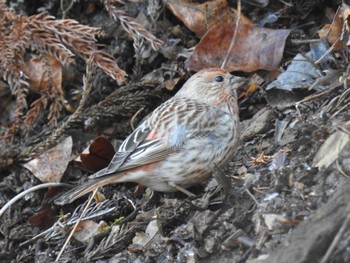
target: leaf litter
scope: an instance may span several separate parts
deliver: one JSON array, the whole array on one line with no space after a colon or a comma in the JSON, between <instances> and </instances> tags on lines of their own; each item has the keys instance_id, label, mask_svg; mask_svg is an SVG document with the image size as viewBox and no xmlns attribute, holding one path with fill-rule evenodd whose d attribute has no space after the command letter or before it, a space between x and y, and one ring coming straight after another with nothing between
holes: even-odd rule
<instances>
[{"instance_id":1,"label":"leaf litter","mask_svg":"<svg viewBox=\"0 0 350 263\"><path fill-rule=\"evenodd\" d=\"M218 193L205 209L201 210L179 193L170 194L152 193L147 189L135 196L133 184L111 185L101 190L106 199L92 204L82 220L81 229L87 228L88 232L70 243L60 259L68 261L160 261L165 258L180 262L233 262L280 262L281 256L288 262L308 262L326 260L325 250L313 249L322 246L328 248L335 262L347 262L350 257L346 249L348 241L342 229L347 227L346 217L350 210L348 203L350 164L347 127L349 116L348 67L347 63L348 7L342 3L340 12L336 3L328 4L327 17L318 4L302 5L296 2L292 5L279 1L272 3L262 0L259 6L243 3L240 26L245 30L240 30L228 64L228 69L250 78L249 72L255 71L264 81L258 83L252 91L241 90L241 120L244 124L243 136L236 155L225 171L233 185L226 200ZM146 114L162 101L174 94L189 75L189 71L212 65L220 66L236 26L234 6L224 1L194 3L174 1L164 3L168 9L163 15L160 1L149 1L150 8L146 11L134 2L122 3L128 14L139 14L141 9L154 19L149 29L165 43L163 49L150 51L149 46L155 39L148 35L147 41L137 40L137 34L116 39L110 35L104 39L110 52L119 52L118 59L123 58L122 68L131 75L130 83L116 88L116 82L97 72L90 80L94 85L93 92L85 93L85 101L71 120L67 122L67 113L59 110L57 128L48 126L40 115L36 126L37 138L25 141L14 134L12 145L2 142L4 152L0 159L3 171L0 186L0 203L3 205L14 196L40 182L19 165L42 154L56 154L49 151L57 143L56 139L66 134L73 137L73 152L80 152L88 146L91 155L111 151L109 145L96 149L89 145L92 139L103 132L109 141L117 137L117 145ZM68 206L58 207L51 202L55 197L36 191L7 210L0 220L3 239L2 252L5 260L16 262L53 261L65 241L68 231L77 221L85 204L83 198ZM85 13L75 4L64 14L89 23L100 21L110 21L109 26L113 28L113 15L117 14L131 25L123 13L112 7L112 1L105 1L109 15L96 3ZM61 181L75 183L86 180L88 174L72 162L60 166ZM62 88L66 97L71 86L80 87L82 80L77 74L66 86L64 68L62 74ZM208 187L198 186L191 189L201 201L217 184L209 183ZM84 74L84 63L77 60L77 70ZM10 119L8 110L1 113L0 120ZM323 27L329 31L319 37L316 32ZM136 78L152 72L148 81ZM106 222L108 227L98 231L100 222ZM35 97L26 97L28 103L35 102ZM339 248L335 251L329 245L331 241ZM309 45L315 37L320 44ZM1 127L5 130L9 123L3 122ZM337 233L342 239L332 239ZM42 176L50 175L56 167ZM139 26L139 37L144 33ZM183 14L175 13L183 8ZM94 170L94 165L85 169ZM127 35L137 31L129 30ZM174 20L175 15L182 21ZM35 77L28 73L31 80ZM89 154L87 163L91 163Z\"/></svg>"}]
</instances>

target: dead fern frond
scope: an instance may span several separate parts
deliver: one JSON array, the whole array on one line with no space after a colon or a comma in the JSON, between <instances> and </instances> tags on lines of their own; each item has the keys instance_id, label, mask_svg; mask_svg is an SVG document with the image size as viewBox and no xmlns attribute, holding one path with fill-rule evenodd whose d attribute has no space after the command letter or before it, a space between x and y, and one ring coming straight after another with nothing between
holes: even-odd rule
<instances>
[{"instance_id":1,"label":"dead fern frond","mask_svg":"<svg viewBox=\"0 0 350 263\"><path fill-rule=\"evenodd\" d=\"M24 122L26 126L28 126L35 122L39 117L43 110L47 107L48 103L48 99L46 95L43 95L38 99L33 102L29 110L26 114Z\"/></svg>"},{"instance_id":2,"label":"dead fern frond","mask_svg":"<svg viewBox=\"0 0 350 263\"><path fill-rule=\"evenodd\" d=\"M58 219L58 220L53 226L19 245L22 247L31 243L32 243L38 239L42 238L47 241L53 242L57 242L61 241L65 235L65 233L70 227L76 223L83 210L86 205L87 201L76 207L72 214L68 214ZM87 210L83 219L84 220L92 220L111 213L118 210L120 207L120 202L124 200L124 197L119 196L111 200L107 200L97 203L93 203Z\"/></svg>"},{"instance_id":3,"label":"dead fern frond","mask_svg":"<svg viewBox=\"0 0 350 263\"><path fill-rule=\"evenodd\" d=\"M44 14L39 14L28 18L28 23L27 27L30 32L33 39L33 44L40 50L48 53L63 63L71 63L73 55L75 54L86 60L92 55L96 53L100 57L104 56L109 58L109 63L97 64L98 66L119 83L123 83L125 81L126 73L118 67L110 55L102 51L99 51L96 45L96 36L102 35L102 31L98 28L88 26L80 24L76 21L71 19L60 20L56 20L53 16L49 16Z\"/></svg>"},{"instance_id":4,"label":"dead fern frond","mask_svg":"<svg viewBox=\"0 0 350 263\"><path fill-rule=\"evenodd\" d=\"M0 66L3 70L11 73L15 77L19 78L24 55L30 39L30 33L24 28L26 27L25 18L18 16L16 16L10 12L0 12L0 46L1 50L0 55Z\"/></svg>"},{"instance_id":5,"label":"dead fern frond","mask_svg":"<svg viewBox=\"0 0 350 263\"><path fill-rule=\"evenodd\" d=\"M11 126L4 136L4 139L9 140L11 139L13 134L19 129L20 125L20 118L23 114L25 109L27 109L27 104L26 99L28 92L28 87L29 85L24 76L22 75L13 74L13 73L7 70L5 70L2 75L3 75L4 80L8 82L11 89L11 93L16 97L16 107L15 118Z\"/></svg>"},{"instance_id":6,"label":"dead fern frond","mask_svg":"<svg viewBox=\"0 0 350 263\"><path fill-rule=\"evenodd\" d=\"M163 41L159 39L152 34L136 21L125 13L125 12L116 8L115 3L117 1L111 0L101 0L101 1L110 15L113 20L117 22L119 20L124 30L132 35L134 39L137 38L143 38L149 42L154 50L157 50L163 43Z\"/></svg>"},{"instance_id":7,"label":"dead fern frond","mask_svg":"<svg viewBox=\"0 0 350 263\"><path fill-rule=\"evenodd\" d=\"M118 85L121 85L124 81L126 76L125 72L120 70L120 69L115 63L113 59L113 57L106 53L101 51L95 51L94 54L93 59L95 64L110 76L114 76L113 79L117 80Z\"/></svg>"},{"instance_id":8,"label":"dead fern frond","mask_svg":"<svg viewBox=\"0 0 350 263\"><path fill-rule=\"evenodd\" d=\"M84 77L84 89L83 87L84 92L78 107L72 115L71 115L64 121L47 137L45 139L41 138L40 142L34 143L36 144L32 146L28 146L22 150L20 154L17 156L18 160L23 161L34 157L45 149L49 148L53 144L71 127L71 125L77 121L77 119L81 119L82 113L92 89L92 80L94 68L93 62L95 58L91 57L87 62L86 73L86 77Z\"/></svg>"},{"instance_id":9,"label":"dead fern frond","mask_svg":"<svg viewBox=\"0 0 350 263\"><path fill-rule=\"evenodd\" d=\"M110 117L121 116L130 118L141 108L150 108L152 102L157 94L156 95L155 89L157 86L159 87L161 83L154 81L143 81L135 83L120 87L103 100L96 104L90 107L85 109L84 116L97 117Z\"/></svg>"},{"instance_id":10,"label":"dead fern frond","mask_svg":"<svg viewBox=\"0 0 350 263\"><path fill-rule=\"evenodd\" d=\"M111 231L110 231L108 236L102 239L102 241L91 251L86 254L84 258L88 261L95 261L103 259L107 257L107 255L112 255L117 251L121 249L121 247L118 247L118 244L122 244L123 241L130 240L135 231L135 227L126 225L115 225L117 226L112 226Z\"/></svg>"},{"instance_id":11,"label":"dead fern frond","mask_svg":"<svg viewBox=\"0 0 350 263\"><path fill-rule=\"evenodd\" d=\"M61 82L55 81L52 77L52 72L50 66L46 61L49 56L54 57L59 63L66 64L73 63L75 54L86 60L93 55L94 62L108 75L121 84L125 82L126 76L125 71L121 70L115 62L112 56L98 49L96 42L96 37L102 34L101 29L80 24L76 21L71 19L57 20L52 16L41 14L30 16L19 16L6 9L4 2L3 0L0 4L0 75L8 82L13 95L17 98L17 103L16 116L12 126L9 130L11 134L20 127L21 118L27 108L26 101L28 90L38 90L43 97L32 103L31 108L25 118L25 123L28 127L36 121L40 115L39 112L50 104L48 116L49 124L56 124L62 110L63 100L63 95ZM24 74L27 64L29 55L34 55L27 52L34 52L43 63L47 64L43 70L46 75L48 80L44 88L33 87L29 74Z\"/></svg>"}]
</instances>

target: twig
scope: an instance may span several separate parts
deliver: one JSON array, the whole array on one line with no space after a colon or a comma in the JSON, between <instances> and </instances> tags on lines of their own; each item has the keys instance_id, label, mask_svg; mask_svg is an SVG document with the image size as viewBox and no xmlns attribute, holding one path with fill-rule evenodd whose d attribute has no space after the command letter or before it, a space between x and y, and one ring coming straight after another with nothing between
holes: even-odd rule
<instances>
[{"instance_id":1,"label":"twig","mask_svg":"<svg viewBox=\"0 0 350 263\"><path fill-rule=\"evenodd\" d=\"M341 239L344 233L350 222L350 213L349 213L343 223L341 227L336 235L333 240L331 244L326 253L322 259L321 263L327 263L329 258L334 250L336 246L337 246Z\"/></svg>"},{"instance_id":2,"label":"twig","mask_svg":"<svg viewBox=\"0 0 350 263\"><path fill-rule=\"evenodd\" d=\"M132 130L135 130L135 122L137 117L143 112L144 108L145 107L141 107L133 116L130 121L130 123Z\"/></svg>"},{"instance_id":3,"label":"twig","mask_svg":"<svg viewBox=\"0 0 350 263\"><path fill-rule=\"evenodd\" d=\"M69 235L56 258L55 262L58 262L68 244L77 228L78 227L80 222L87 210L91 204L93 199L99 188L98 188L96 189L95 189L90 197L88 202L85 207L79 218L75 224Z\"/></svg>"},{"instance_id":4,"label":"twig","mask_svg":"<svg viewBox=\"0 0 350 263\"><path fill-rule=\"evenodd\" d=\"M70 1L69 5L65 8L64 7L64 0L61 0L60 3L60 8L62 12L62 19L65 19L69 10L73 7L74 3L74 0L70 0Z\"/></svg>"},{"instance_id":5,"label":"twig","mask_svg":"<svg viewBox=\"0 0 350 263\"><path fill-rule=\"evenodd\" d=\"M244 189L253 200L259 208L260 205L258 201L252 193L246 188Z\"/></svg>"},{"instance_id":6,"label":"twig","mask_svg":"<svg viewBox=\"0 0 350 263\"><path fill-rule=\"evenodd\" d=\"M280 2L290 7L293 7L293 4L289 3L285 2L287 1L279 0Z\"/></svg>"},{"instance_id":7,"label":"twig","mask_svg":"<svg viewBox=\"0 0 350 263\"><path fill-rule=\"evenodd\" d=\"M20 193L13 198L2 207L0 211L0 218L1 218L8 208L15 203L21 199L26 195L32 192L42 189L50 187L65 186L66 186L70 187L71 185L63 183L56 182L52 182L50 183L46 183L34 186Z\"/></svg>"},{"instance_id":8,"label":"twig","mask_svg":"<svg viewBox=\"0 0 350 263\"><path fill-rule=\"evenodd\" d=\"M320 39L295 39L291 40L291 43L294 44L303 44L316 43L320 41Z\"/></svg>"},{"instance_id":9,"label":"twig","mask_svg":"<svg viewBox=\"0 0 350 263\"><path fill-rule=\"evenodd\" d=\"M350 179L350 176L346 174L346 173L342 168L339 163L339 160L336 161L336 166L338 170L342 175L348 179Z\"/></svg>"},{"instance_id":10,"label":"twig","mask_svg":"<svg viewBox=\"0 0 350 263\"><path fill-rule=\"evenodd\" d=\"M231 52L236 41L238 29L241 17L241 2L242 1L238 0L237 5L237 18L236 22L235 29L230 45L227 51L226 55L222 64L220 68L223 69L225 68L227 64L230 57L230 52Z\"/></svg>"}]
</instances>

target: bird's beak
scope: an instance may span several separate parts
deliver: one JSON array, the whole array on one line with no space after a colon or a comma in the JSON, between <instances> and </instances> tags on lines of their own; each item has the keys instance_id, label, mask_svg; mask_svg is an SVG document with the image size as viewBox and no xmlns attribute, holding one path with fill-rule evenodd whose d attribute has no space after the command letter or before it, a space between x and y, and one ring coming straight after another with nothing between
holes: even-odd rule
<instances>
[{"instance_id":1,"label":"bird's beak","mask_svg":"<svg viewBox=\"0 0 350 263\"><path fill-rule=\"evenodd\" d=\"M230 83L233 84L234 89L236 89L242 86L243 85L248 84L249 82L249 80L243 77L235 76L233 75L230 79Z\"/></svg>"}]
</instances>

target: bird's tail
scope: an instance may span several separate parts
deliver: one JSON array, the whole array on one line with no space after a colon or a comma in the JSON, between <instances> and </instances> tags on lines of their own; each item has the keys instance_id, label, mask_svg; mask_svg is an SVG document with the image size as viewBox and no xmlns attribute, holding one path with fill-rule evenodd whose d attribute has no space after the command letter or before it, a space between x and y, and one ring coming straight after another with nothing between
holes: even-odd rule
<instances>
[{"instance_id":1,"label":"bird's tail","mask_svg":"<svg viewBox=\"0 0 350 263\"><path fill-rule=\"evenodd\" d=\"M53 202L58 205L62 205L73 202L73 201L82 196L96 189L104 186L110 184L114 183L123 182L120 180L122 176L119 176L115 174L111 174L113 175L109 175L88 181L70 190L62 195L57 199ZM122 175L124 174L119 174Z\"/></svg>"}]
</instances>

